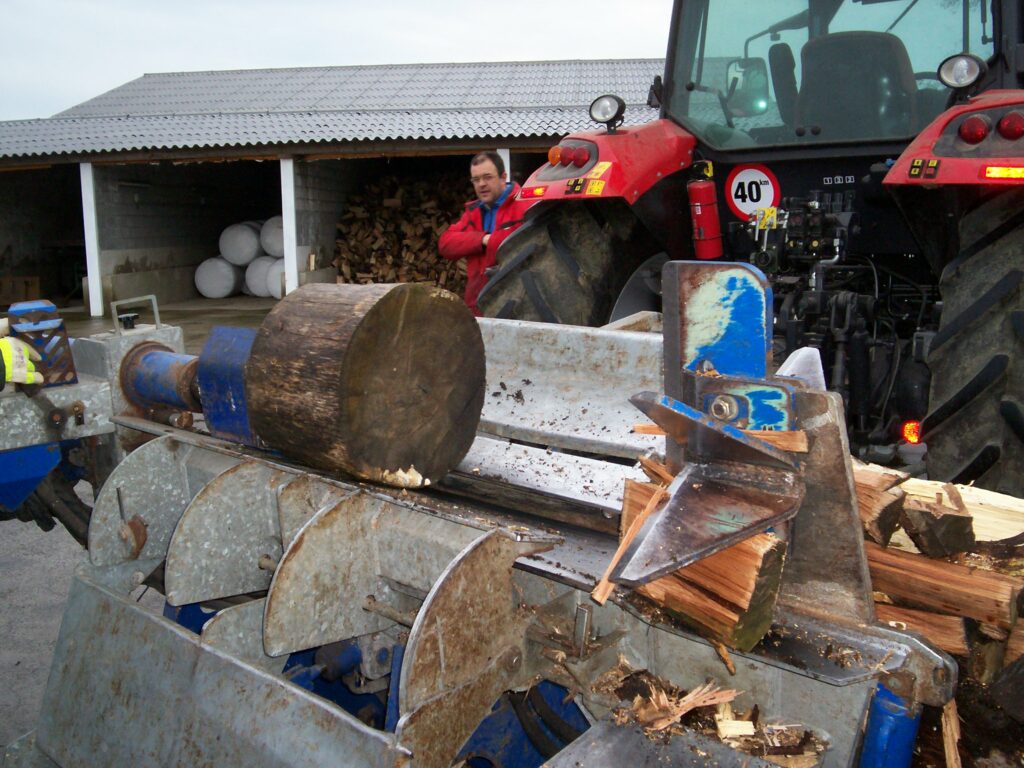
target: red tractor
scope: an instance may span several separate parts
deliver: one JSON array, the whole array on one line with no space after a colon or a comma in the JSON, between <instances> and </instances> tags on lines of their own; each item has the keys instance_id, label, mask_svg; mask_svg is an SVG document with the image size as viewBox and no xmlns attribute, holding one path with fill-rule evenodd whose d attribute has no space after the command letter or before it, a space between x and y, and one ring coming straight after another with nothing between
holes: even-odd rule
<instances>
[{"instance_id":1,"label":"red tractor","mask_svg":"<svg viewBox=\"0 0 1024 768\"><path fill-rule=\"evenodd\" d=\"M595 100L590 115L605 128L568 136L549 152L549 161L523 185L522 202L534 201L523 226L505 241L479 304L485 315L598 326L644 309L660 310L660 267L669 259L720 258L749 261L769 275L775 299L775 362L804 345L818 348L829 387L844 396L852 446L871 460L885 460L922 425L929 475L1024 496L1024 89L1024 67L1024 3L1004 0L803 0L675 0L665 73L651 87L651 104L660 107L660 119L638 127L622 127L624 103L612 94Z\"/></svg>"}]
</instances>

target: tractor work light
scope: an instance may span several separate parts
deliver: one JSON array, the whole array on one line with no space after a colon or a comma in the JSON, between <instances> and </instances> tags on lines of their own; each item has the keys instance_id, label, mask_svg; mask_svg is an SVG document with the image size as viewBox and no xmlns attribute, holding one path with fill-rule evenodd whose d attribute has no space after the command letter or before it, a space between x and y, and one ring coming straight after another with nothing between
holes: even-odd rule
<instances>
[{"instance_id":1,"label":"tractor work light","mask_svg":"<svg viewBox=\"0 0 1024 768\"><path fill-rule=\"evenodd\" d=\"M903 422L901 429L901 436L906 442L912 445L918 445L921 441L921 421L911 420Z\"/></svg>"},{"instance_id":2,"label":"tractor work light","mask_svg":"<svg viewBox=\"0 0 1024 768\"><path fill-rule=\"evenodd\" d=\"M989 118L984 115L977 114L970 116L963 120L958 129L958 135L965 142L969 144L977 144L984 140L989 133L991 125Z\"/></svg>"},{"instance_id":3,"label":"tractor work light","mask_svg":"<svg viewBox=\"0 0 1024 768\"><path fill-rule=\"evenodd\" d=\"M1018 110L1013 110L1004 115L997 124L997 129L1000 135L1007 140L1014 141L1024 136L1024 113Z\"/></svg>"},{"instance_id":4,"label":"tractor work light","mask_svg":"<svg viewBox=\"0 0 1024 768\"><path fill-rule=\"evenodd\" d=\"M941 63L938 70L938 78L943 84L952 89L959 90L966 88L976 83L986 71L987 65L979 58L970 54L957 54L948 58Z\"/></svg>"},{"instance_id":5,"label":"tractor work light","mask_svg":"<svg viewBox=\"0 0 1024 768\"><path fill-rule=\"evenodd\" d=\"M589 112L591 119L595 122L605 124L610 132L622 122L625 109L625 103L623 99L615 95L610 94L601 96L594 100L590 106Z\"/></svg>"}]
</instances>

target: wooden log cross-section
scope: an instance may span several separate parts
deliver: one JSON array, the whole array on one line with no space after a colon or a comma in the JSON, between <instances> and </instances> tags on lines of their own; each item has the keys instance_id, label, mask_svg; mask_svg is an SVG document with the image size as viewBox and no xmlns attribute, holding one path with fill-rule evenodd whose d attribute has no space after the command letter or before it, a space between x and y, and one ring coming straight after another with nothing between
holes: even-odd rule
<instances>
[{"instance_id":1,"label":"wooden log cross-section","mask_svg":"<svg viewBox=\"0 0 1024 768\"><path fill-rule=\"evenodd\" d=\"M347 472L361 478L402 487L417 487L438 481L464 457L474 439L484 399L485 367L483 343L478 324L459 296L425 284L370 285L309 284L283 298L265 318L254 342L244 378L252 428L265 443L293 459L324 470Z\"/></svg>"},{"instance_id":2,"label":"wooden log cross-section","mask_svg":"<svg viewBox=\"0 0 1024 768\"><path fill-rule=\"evenodd\" d=\"M785 543L771 533L756 535L640 587L635 591L651 600L705 637L740 651L750 650L770 629L774 608L781 583ZM621 522L624 530L628 529L638 513L660 489L658 485L627 480Z\"/></svg>"}]
</instances>

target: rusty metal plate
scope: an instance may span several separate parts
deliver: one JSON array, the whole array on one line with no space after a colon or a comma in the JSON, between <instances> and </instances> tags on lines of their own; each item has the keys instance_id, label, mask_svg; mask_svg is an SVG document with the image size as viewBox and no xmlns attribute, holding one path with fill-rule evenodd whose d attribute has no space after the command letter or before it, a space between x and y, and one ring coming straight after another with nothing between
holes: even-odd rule
<instances>
[{"instance_id":1,"label":"rusty metal plate","mask_svg":"<svg viewBox=\"0 0 1024 768\"><path fill-rule=\"evenodd\" d=\"M353 492L330 485L315 476L303 474L279 488L277 501L282 545L286 550L299 531L317 512L336 503Z\"/></svg>"},{"instance_id":2,"label":"rusty metal plate","mask_svg":"<svg viewBox=\"0 0 1024 768\"><path fill-rule=\"evenodd\" d=\"M320 511L299 531L283 556L270 584L263 623L263 646L269 655L276 656L382 630L394 622L380 615L363 610L362 605L367 596L378 592L377 519L384 502L360 492Z\"/></svg>"},{"instance_id":3,"label":"rusty metal plate","mask_svg":"<svg viewBox=\"0 0 1024 768\"><path fill-rule=\"evenodd\" d=\"M295 476L255 461L245 461L219 475L199 492L182 515L168 547L165 569L166 600L173 605L182 605L263 590L269 586L272 572L260 567L261 559L268 558L272 564L280 560L282 552L276 498L277 487Z\"/></svg>"},{"instance_id":4,"label":"rusty metal plate","mask_svg":"<svg viewBox=\"0 0 1024 768\"><path fill-rule=\"evenodd\" d=\"M249 768L325 768L340 764L361 768L400 768L408 765L407 755L395 745L395 737L370 728L329 702L200 641L198 637L128 599L119 598L80 577L73 581L36 734L39 749L63 766L245 766Z\"/></svg>"},{"instance_id":5,"label":"rusty metal plate","mask_svg":"<svg viewBox=\"0 0 1024 768\"><path fill-rule=\"evenodd\" d=\"M543 550L543 544L519 542L496 530L478 537L451 562L429 593L412 627L402 666L399 697L400 720L397 732L400 743L412 752L416 765L446 767L504 690L522 686L528 678L524 655L525 633L532 614L520 609L512 584L512 567L517 557Z\"/></svg>"},{"instance_id":6,"label":"rusty metal plate","mask_svg":"<svg viewBox=\"0 0 1024 768\"><path fill-rule=\"evenodd\" d=\"M88 539L89 558L95 566L112 565L135 559L132 544L121 537L122 526L137 515L146 524L146 541L137 557L162 559L175 526L192 497L183 469L184 458L194 449L169 437L162 437L143 444L116 466L98 494L91 517Z\"/></svg>"},{"instance_id":7,"label":"rusty metal plate","mask_svg":"<svg viewBox=\"0 0 1024 768\"><path fill-rule=\"evenodd\" d=\"M203 626L201 637L202 644L219 650L272 674L280 674L288 657L283 656L275 658L265 654L262 640L263 630L263 621L266 599L257 599L221 610Z\"/></svg>"}]
</instances>

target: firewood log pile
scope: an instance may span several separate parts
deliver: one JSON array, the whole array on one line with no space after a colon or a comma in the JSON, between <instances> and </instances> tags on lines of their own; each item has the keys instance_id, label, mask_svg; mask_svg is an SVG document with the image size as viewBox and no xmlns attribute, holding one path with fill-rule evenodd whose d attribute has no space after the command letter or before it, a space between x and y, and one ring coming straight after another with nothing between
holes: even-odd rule
<instances>
[{"instance_id":1,"label":"firewood log pile","mask_svg":"<svg viewBox=\"0 0 1024 768\"><path fill-rule=\"evenodd\" d=\"M1021 499L971 487L917 479L892 469L854 462L854 476L878 616L883 621L921 633L936 646L967 661L965 675L984 685L992 682L1024 652L1024 627L1017 618L1024 584L1024 503Z\"/></svg>"},{"instance_id":2,"label":"firewood log pile","mask_svg":"<svg viewBox=\"0 0 1024 768\"><path fill-rule=\"evenodd\" d=\"M382 176L364 187L362 193L352 195L337 226L335 265L339 273L338 282L350 283L430 282L459 295L463 294L466 278L466 261L451 262L438 255L437 244L440 234L462 214L465 202L474 196L464 173L448 172L430 176Z\"/></svg>"}]
</instances>

